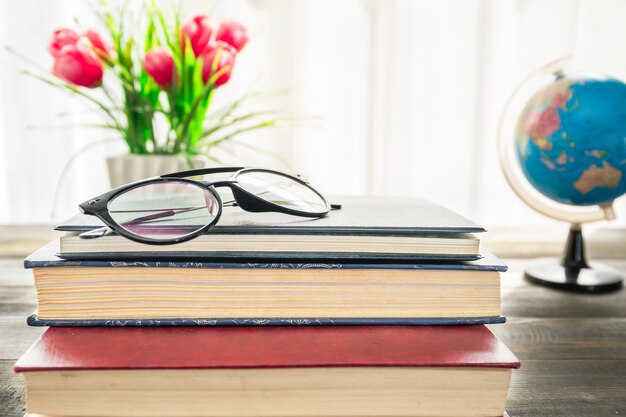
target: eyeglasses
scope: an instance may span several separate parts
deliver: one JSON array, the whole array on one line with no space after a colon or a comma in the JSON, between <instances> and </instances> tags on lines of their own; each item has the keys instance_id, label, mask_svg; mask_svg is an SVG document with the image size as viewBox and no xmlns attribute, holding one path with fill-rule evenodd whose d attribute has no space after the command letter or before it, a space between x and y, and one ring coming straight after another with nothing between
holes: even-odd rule
<instances>
[{"instance_id":1,"label":"eyeglasses","mask_svg":"<svg viewBox=\"0 0 626 417\"><path fill-rule=\"evenodd\" d=\"M172 244L189 240L209 230L219 220L224 205L235 205L249 212L276 212L305 217L325 217L331 208L325 198L303 179L280 172L266 169L235 167L221 167L219 168L197 169L164 175L128 184L89 200L79 205L79 209L85 214L96 216L119 235L138 242L150 244ZM235 200L223 203L216 187L229 187ZM196 180L187 178L212 174L229 174L224 178L209 180Z\"/></svg>"}]
</instances>

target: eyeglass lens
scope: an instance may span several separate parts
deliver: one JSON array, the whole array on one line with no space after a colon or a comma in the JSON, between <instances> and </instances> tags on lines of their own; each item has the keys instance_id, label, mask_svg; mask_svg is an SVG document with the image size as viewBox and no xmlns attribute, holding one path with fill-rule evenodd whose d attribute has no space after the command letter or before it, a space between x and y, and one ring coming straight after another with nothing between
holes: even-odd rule
<instances>
[{"instance_id":1,"label":"eyeglass lens","mask_svg":"<svg viewBox=\"0 0 626 417\"><path fill-rule=\"evenodd\" d=\"M219 211L219 204L215 196L205 188L186 182L173 180L147 184L134 188L119 195L109 202L108 211L113 220L126 231L138 236L161 240L175 239L195 232L209 224L214 220Z\"/></svg>"},{"instance_id":2,"label":"eyeglass lens","mask_svg":"<svg viewBox=\"0 0 626 417\"><path fill-rule=\"evenodd\" d=\"M314 213L324 212L327 208L325 200L309 187L287 176L265 171L258 171L252 170L240 173L236 178L240 186L245 190L264 200L279 206L298 211Z\"/></svg>"}]
</instances>

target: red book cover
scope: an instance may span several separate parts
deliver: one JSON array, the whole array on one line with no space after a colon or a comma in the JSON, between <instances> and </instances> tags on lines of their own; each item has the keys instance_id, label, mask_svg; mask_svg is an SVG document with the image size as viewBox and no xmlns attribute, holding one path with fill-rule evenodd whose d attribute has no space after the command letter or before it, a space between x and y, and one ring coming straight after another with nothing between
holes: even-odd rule
<instances>
[{"instance_id":1,"label":"red book cover","mask_svg":"<svg viewBox=\"0 0 626 417\"><path fill-rule=\"evenodd\" d=\"M246 327L116 328L97 327L87 328L50 328L27 350L14 367L15 372L111 369L188 369L308 367L386 366L485 367L518 368L519 362L512 352L483 325L473 326L404 326Z\"/></svg>"}]
</instances>

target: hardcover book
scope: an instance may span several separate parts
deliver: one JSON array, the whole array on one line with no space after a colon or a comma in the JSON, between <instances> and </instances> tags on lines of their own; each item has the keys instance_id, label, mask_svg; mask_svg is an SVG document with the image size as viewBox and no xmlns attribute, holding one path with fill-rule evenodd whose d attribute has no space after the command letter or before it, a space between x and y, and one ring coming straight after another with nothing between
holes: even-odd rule
<instances>
[{"instance_id":1,"label":"hardcover book","mask_svg":"<svg viewBox=\"0 0 626 417\"><path fill-rule=\"evenodd\" d=\"M63 326L144 326L205 325L396 324L471 324L503 322L500 312L500 272L506 271L506 266L492 255L485 253L483 258L477 261L451 263L375 262L272 262L96 261L69 261L55 256L57 242L53 242L25 259L25 267L33 269L38 301L38 314L29 319L30 325Z\"/></svg>"},{"instance_id":2,"label":"hardcover book","mask_svg":"<svg viewBox=\"0 0 626 417\"><path fill-rule=\"evenodd\" d=\"M190 241L179 244L158 246L134 242L112 233L93 239L83 239L78 234L103 226L98 217L79 214L58 226L56 230L68 232L61 238L60 255L67 259L115 259L216 258L236 258L327 259L331 258L374 259L413 259L471 260L479 258L479 239L472 234L483 232L483 228L459 215L426 200L413 198L342 197L335 200L341 204L341 209L331 211L327 217L318 219L306 219L279 213L250 213L235 207L225 207L223 215L215 226L206 234Z\"/></svg>"},{"instance_id":3,"label":"hardcover book","mask_svg":"<svg viewBox=\"0 0 626 417\"><path fill-rule=\"evenodd\" d=\"M503 414L512 369L519 367L518 359L485 326L421 327L393 326L358 326L354 327L192 328L86 328L49 328L15 364L14 370L24 375L27 392L27 412L58 416L104 416L118 417L141 416L359 416L495 416Z\"/></svg>"}]
</instances>

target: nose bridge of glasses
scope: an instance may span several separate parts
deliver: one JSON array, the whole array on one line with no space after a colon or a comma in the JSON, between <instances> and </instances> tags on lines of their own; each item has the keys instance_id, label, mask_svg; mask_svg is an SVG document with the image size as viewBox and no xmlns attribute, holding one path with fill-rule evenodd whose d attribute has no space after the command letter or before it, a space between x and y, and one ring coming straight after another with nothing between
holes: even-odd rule
<instances>
[{"instance_id":1,"label":"nose bridge of glasses","mask_svg":"<svg viewBox=\"0 0 626 417\"><path fill-rule=\"evenodd\" d=\"M203 180L199 181L199 182L208 187L208 186L219 187L229 187L238 182L231 176L227 177L221 178L216 178L208 180Z\"/></svg>"},{"instance_id":2,"label":"nose bridge of glasses","mask_svg":"<svg viewBox=\"0 0 626 417\"><path fill-rule=\"evenodd\" d=\"M204 175L210 175L224 173L234 173L245 168L243 167L216 167L214 168L203 168L184 171L162 175L161 174L161 178L181 178L197 176Z\"/></svg>"}]
</instances>

